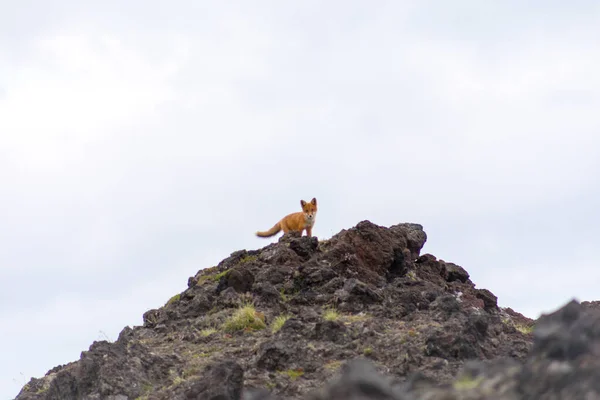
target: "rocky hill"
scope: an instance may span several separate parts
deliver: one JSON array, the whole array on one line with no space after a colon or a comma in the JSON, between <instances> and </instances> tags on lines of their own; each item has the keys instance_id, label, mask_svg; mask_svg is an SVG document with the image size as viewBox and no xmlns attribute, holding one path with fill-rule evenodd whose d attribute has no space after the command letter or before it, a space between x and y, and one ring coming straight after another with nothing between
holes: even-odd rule
<instances>
[{"instance_id":1,"label":"rocky hill","mask_svg":"<svg viewBox=\"0 0 600 400\"><path fill-rule=\"evenodd\" d=\"M598 303L572 304L535 322L510 309L498 308L496 296L487 289L476 288L467 271L458 265L420 252L428 237L419 224L399 224L387 228L365 221L338 233L329 240L288 235L259 250L235 252L215 267L204 269L188 280L187 289L171 298L163 307L145 312L142 326L125 327L115 342L97 341L74 362L53 368L43 378L30 380L15 399L103 399L112 400L155 399L474 399L600 399L599 358L600 318L597 314Z\"/></svg>"}]
</instances>

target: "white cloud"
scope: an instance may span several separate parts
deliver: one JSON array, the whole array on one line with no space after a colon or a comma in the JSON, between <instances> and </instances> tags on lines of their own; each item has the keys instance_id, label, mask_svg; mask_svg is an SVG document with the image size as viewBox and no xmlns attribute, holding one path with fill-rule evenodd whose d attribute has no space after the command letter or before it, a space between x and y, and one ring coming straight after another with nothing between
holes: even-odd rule
<instances>
[{"instance_id":1,"label":"white cloud","mask_svg":"<svg viewBox=\"0 0 600 400\"><path fill-rule=\"evenodd\" d=\"M21 13L21 24L0 23L16 36L0 45L0 155L0 280L9 286L0 293L0 321L10 325L8 347L0 349L11 364L0 371L11 394L20 373L37 377L57 364L78 358L102 329L114 339L123 326L139 323L144 310L160 305L185 285L188 276L241 248L255 248L269 243L252 236L257 229L267 229L285 213L299 209L299 199L319 198L320 211L315 233L325 238L366 218L385 226L404 221L423 223L429 236L425 251L465 267L478 285L498 294L500 303L531 316L571 296L593 296L593 291L578 281L596 281L589 261L600 231L587 221L597 219L599 150L597 108L600 92L593 12L551 9L543 24L526 4L476 5L460 2L444 8L424 2L388 2L367 10L358 2L246 5L197 9L184 1L170 7L106 2L101 5L53 8L52 21L34 15L36 29L23 30L27 20ZM560 247L577 253L569 279L564 279L565 260L551 252Z\"/></svg>"},{"instance_id":2,"label":"white cloud","mask_svg":"<svg viewBox=\"0 0 600 400\"><path fill-rule=\"evenodd\" d=\"M151 65L133 50L124 47L116 37L107 36L93 37L83 34L64 34L37 40L32 47L30 61L14 70L5 88L7 94L0 104L0 113L4 116L0 122L0 130L6 132L0 144L2 150L9 154L12 162L18 167L48 167L64 165L65 161L81 162L85 146L95 144L113 135L116 127L123 126L124 122L143 118L153 112L159 105L173 100L173 92L168 83L168 78L177 71L177 60L170 60L164 65Z\"/></svg>"}]
</instances>

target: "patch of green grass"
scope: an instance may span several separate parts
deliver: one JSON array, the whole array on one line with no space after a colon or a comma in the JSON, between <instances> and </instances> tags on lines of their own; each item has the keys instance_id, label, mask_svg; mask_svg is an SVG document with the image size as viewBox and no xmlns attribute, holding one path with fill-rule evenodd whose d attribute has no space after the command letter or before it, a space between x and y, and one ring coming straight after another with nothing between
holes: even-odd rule
<instances>
[{"instance_id":1,"label":"patch of green grass","mask_svg":"<svg viewBox=\"0 0 600 400\"><path fill-rule=\"evenodd\" d=\"M331 239L321 239L323 240L319 240L318 245L318 249L322 250L331 244Z\"/></svg>"},{"instance_id":2,"label":"patch of green grass","mask_svg":"<svg viewBox=\"0 0 600 400\"><path fill-rule=\"evenodd\" d=\"M304 374L304 372L301 368L297 368L299 369L282 371L280 373L287 375L292 381L294 381Z\"/></svg>"},{"instance_id":3,"label":"patch of green grass","mask_svg":"<svg viewBox=\"0 0 600 400\"><path fill-rule=\"evenodd\" d=\"M178 385L186 381L185 380L185 379L179 376L175 376L173 379L173 385Z\"/></svg>"},{"instance_id":4,"label":"patch of green grass","mask_svg":"<svg viewBox=\"0 0 600 400\"><path fill-rule=\"evenodd\" d=\"M182 377L185 379L189 378L189 377L197 375L200 373L200 369L197 367L192 367L185 369L182 373Z\"/></svg>"},{"instance_id":5,"label":"patch of green grass","mask_svg":"<svg viewBox=\"0 0 600 400\"><path fill-rule=\"evenodd\" d=\"M470 390L475 388L479 386L483 379L483 377L473 378L467 375L462 375L453 383L453 387L457 390Z\"/></svg>"},{"instance_id":6,"label":"patch of green grass","mask_svg":"<svg viewBox=\"0 0 600 400\"><path fill-rule=\"evenodd\" d=\"M153 388L152 384L148 383L143 383L142 386L142 392L143 394L137 397L135 400L147 400L149 396L148 395L153 389Z\"/></svg>"},{"instance_id":7,"label":"patch of green grass","mask_svg":"<svg viewBox=\"0 0 600 400\"><path fill-rule=\"evenodd\" d=\"M245 256L241 258L239 263L242 264L254 261L258 258L256 255L245 255Z\"/></svg>"},{"instance_id":8,"label":"patch of green grass","mask_svg":"<svg viewBox=\"0 0 600 400\"><path fill-rule=\"evenodd\" d=\"M363 354L366 356L368 356L372 354L373 350L371 347L367 347L363 350Z\"/></svg>"},{"instance_id":9,"label":"patch of green grass","mask_svg":"<svg viewBox=\"0 0 600 400\"><path fill-rule=\"evenodd\" d=\"M227 332L232 332L242 330L247 330L249 331L266 329L266 326L263 314L256 311L254 305L250 304L246 304L238 308L228 320L227 319L223 326L223 330Z\"/></svg>"},{"instance_id":10,"label":"patch of green grass","mask_svg":"<svg viewBox=\"0 0 600 400\"><path fill-rule=\"evenodd\" d=\"M203 337L207 337L217 332L217 329L213 328L205 328L207 329L203 329L200 331L200 335Z\"/></svg>"},{"instance_id":11,"label":"patch of green grass","mask_svg":"<svg viewBox=\"0 0 600 400\"><path fill-rule=\"evenodd\" d=\"M412 270L407 272L406 277L407 277L413 281L415 281L417 280L417 276L415 272L415 271Z\"/></svg>"},{"instance_id":12,"label":"patch of green grass","mask_svg":"<svg viewBox=\"0 0 600 400\"><path fill-rule=\"evenodd\" d=\"M279 316L275 318L271 324L271 329L273 333L275 333L281 329L281 328L288 319L292 317L292 315L286 314Z\"/></svg>"},{"instance_id":13,"label":"patch of green grass","mask_svg":"<svg viewBox=\"0 0 600 400\"><path fill-rule=\"evenodd\" d=\"M173 296L167 301L166 305L169 305L176 302L180 300L181 294L177 294Z\"/></svg>"},{"instance_id":14,"label":"patch of green grass","mask_svg":"<svg viewBox=\"0 0 600 400\"><path fill-rule=\"evenodd\" d=\"M346 322L344 323L349 324L353 323L367 320L367 319L371 318L368 314L362 313L359 314L347 315L342 316L342 319Z\"/></svg>"},{"instance_id":15,"label":"patch of green grass","mask_svg":"<svg viewBox=\"0 0 600 400\"><path fill-rule=\"evenodd\" d=\"M216 282L220 281L221 278L225 276L229 273L230 269L228 269L224 271L216 274L206 275L202 276L198 278L197 285L200 285L208 281Z\"/></svg>"},{"instance_id":16,"label":"patch of green grass","mask_svg":"<svg viewBox=\"0 0 600 400\"><path fill-rule=\"evenodd\" d=\"M506 318L501 321L505 324L512 326L518 331L524 334L528 334L532 333L535 327L535 325L533 324L529 325L522 323L515 323L512 319L508 318Z\"/></svg>"},{"instance_id":17,"label":"patch of green grass","mask_svg":"<svg viewBox=\"0 0 600 400\"><path fill-rule=\"evenodd\" d=\"M185 379L178 374L175 370L171 369L169 371L169 375L171 379L171 387L180 385L181 383L185 382Z\"/></svg>"},{"instance_id":18,"label":"patch of green grass","mask_svg":"<svg viewBox=\"0 0 600 400\"><path fill-rule=\"evenodd\" d=\"M528 334L532 333L534 329L534 325L516 324L514 324L515 329L524 334Z\"/></svg>"},{"instance_id":19,"label":"patch of green grass","mask_svg":"<svg viewBox=\"0 0 600 400\"><path fill-rule=\"evenodd\" d=\"M324 310L323 317L325 320L330 321L335 321L339 319L339 314L335 308L331 307Z\"/></svg>"},{"instance_id":20,"label":"patch of green grass","mask_svg":"<svg viewBox=\"0 0 600 400\"><path fill-rule=\"evenodd\" d=\"M213 306L206 314L210 316L215 314L219 312L220 310L217 306Z\"/></svg>"},{"instance_id":21,"label":"patch of green grass","mask_svg":"<svg viewBox=\"0 0 600 400\"><path fill-rule=\"evenodd\" d=\"M286 290L283 286L279 291L281 300L284 302L288 302L298 294L299 290L295 289L291 290L291 293L286 293L285 290Z\"/></svg>"},{"instance_id":22,"label":"patch of green grass","mask_svg":"<svg viewBox=\"0 0 600 400\"><path fill-rule=\"evenodd\" d=\"M230 269L229 269L214 275L210 278L211 280L216 282L220 280L223 277L227 275L230 271Z\"/></svg>"},{"instance_id":23,"label":"patch of green grass","mask_svg":"<svg viewBox=\"0 0 600 400\"><path fill-rule=\"evenodd\" d=\"M213 346L209 347L203 347L200 352L198 348L196 352L190 352L189 355L193 361L194 360L200 358L207 358L214 354L215 352L220 351L220 348L216 346Z\"/></svg>"},{"instance_id":24,"label":"patch of green grass","mask_svg":"<svg viewBox=\"0 0 600 400\"><path fill-rule=\"evenodd\" d=\"M245 292L247 293L243 293L239 294L239 300L241 303L242 304L253 304L253 294L249 292Z\"/></svg>"},{"instance_id":25,"label":"patch of green grass","mask_svg":"<svg viewBox=\"0 0 600 400\"><path fill-rule=\"evenodd\" d=\"M341 367L342 363L342 361L334 360L335 361L331 361L325 364L324 367L329 370L337 370Z\"/></svg>"}]
</instances>

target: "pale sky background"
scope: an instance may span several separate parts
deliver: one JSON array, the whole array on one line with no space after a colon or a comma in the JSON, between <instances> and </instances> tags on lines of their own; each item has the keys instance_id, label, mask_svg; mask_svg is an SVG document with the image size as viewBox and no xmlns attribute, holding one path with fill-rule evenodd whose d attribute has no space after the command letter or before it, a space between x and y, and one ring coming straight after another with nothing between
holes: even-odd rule
<instances>
[{"instance_id":1,"label":"pale sky background","mask_svg":"<svg viewBox=\"0 0 600 400\"><path fill-rule=\"evenodd\" d=\"M466 267L476 285L496 293L500 303L534 318L572 299L597 300L600 272L594 250L599 240L600 166L600 3L596 1L326 1L126 1L24 0L0 3L0 297L0 399L12 399L31 376L40 377L54 366L76 360L94 340L115 339L124 326L141 325L144 311L161 306L174 294L186 289L187 278L240 249L256 249L278 239L256 239L254 231L271 227L282 215L299 210L299 200L317 197L320 208L313 234L324 239L365 219L384 226L405 222L422 223L430 239L422 251Z\"/></svg>"}]
</instances>

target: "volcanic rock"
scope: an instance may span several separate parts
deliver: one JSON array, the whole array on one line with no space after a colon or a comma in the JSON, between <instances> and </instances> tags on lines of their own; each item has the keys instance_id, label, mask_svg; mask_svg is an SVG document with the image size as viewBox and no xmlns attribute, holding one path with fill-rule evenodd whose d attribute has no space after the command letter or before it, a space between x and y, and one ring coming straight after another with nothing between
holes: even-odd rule
<instances>
[{"instance_id":1,"label":"volcanic rock","mask_svg":"<svg viewBox=\"0 0 600 400\"><path fill-rule=\"evenodd\" d=\"M427 237L421 225L408 223L384 227L364 221L325 240L287 235L259 250L237 250L214 267L202 269L188 279L186 289L172 297L164 306L144 312L142 326L125 327L116 342L96 341L74 362L51 369L44 377L34 378L21 390L16 400L47 399L178 399L273 399L592 399L599 398L600 308L597 303L571 303L536 322L510 309L498 307L498 298L488 289L476 288L465 268L421 252Z\"/></svg>"}]
</instances>

